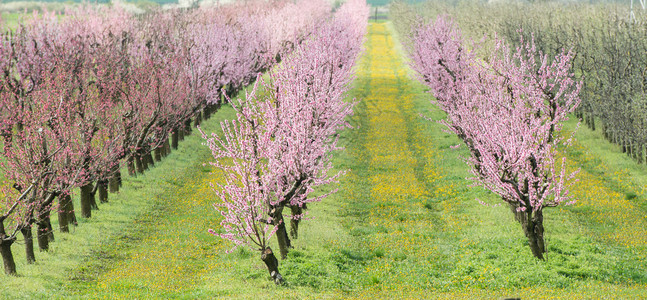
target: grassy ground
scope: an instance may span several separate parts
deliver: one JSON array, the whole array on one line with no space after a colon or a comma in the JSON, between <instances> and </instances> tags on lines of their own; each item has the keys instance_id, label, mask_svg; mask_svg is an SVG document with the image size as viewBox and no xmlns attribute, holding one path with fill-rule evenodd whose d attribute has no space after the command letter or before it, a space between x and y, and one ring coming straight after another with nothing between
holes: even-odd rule
<instances>
[{"instance_id":1,"label":"grassy ground","mask_svg":"<svg viewBox=\"0 0 647 300\"><path fill-rule=\"evenodd\" d=\"M9 29L12 29L17 27L21 14L17 13L12 13L2 12L0 15L0 19L3 21L4 25L0 24L0 28L5 26Z\"/></svg>"},{"instance_id":2,"label":"grassy ground","mask_svg":"<svg viewBox=\"0 0 647 300\"><path fill-rule=\"evenodd\" d=\"M583 299L641 299L647 297L647 230L645 189L647 170L634 164L593 132L581 128L575 147L566 154L570 164L583 167L572 191L579 201L575 206L546 210L545 219L548 250L546 261L540 262L532 257L521 229L506 207L487 207L478 203L477 198L491 204L499 203L496 197L481 189L469 187L467 166L459 158L468 154L464 148L453 150L450 146L458 144L457 138L443 131L442 125L424 120L419 114L438 120L445 116L430 103L424 89L412 80L389 23L372 23L366 43L366 55L360 60L353 96L361 100L351 121L357 129L345 131L340 139L347 149L337 154L335 161L337 168L351 170L338 186L339 192L309 208L311 220L302 222L300 236L288 258L280 262L280 268L289 284L283 287L273 285L257 252L245 250L224 254L232 245L206 233L206 229L217 226L220 218L210 206L215 199L208 183L219 179L201 164L209 160L209 153L195 134L163 163L145 176L128 180L124 192L114 198L73 234L59 234L51 252L38 254L39 263L35 266L19 265L20 278L2 277L2 285L9 298L233 298L254 299L270 297L301 299L306 298L413 298L492 299L511 297L534 299L566 298ZM224 109L208 125L207 131L214 131L218 120L232 117L231 110Z\"/></svg>"}]
</instances>

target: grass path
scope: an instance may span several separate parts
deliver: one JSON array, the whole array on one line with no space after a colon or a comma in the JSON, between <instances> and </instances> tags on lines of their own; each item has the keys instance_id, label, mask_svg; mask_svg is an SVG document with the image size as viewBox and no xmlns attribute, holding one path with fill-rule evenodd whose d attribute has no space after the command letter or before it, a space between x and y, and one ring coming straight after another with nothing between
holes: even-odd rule
<instances>
[{"instance_id":1,"label":"grass path","mask_svg":"<svg viewBox=\"0 0 647 300\"><path fill-rule=\"evenodd\" d=\"M536 261L531 255L520 227L505 207L484 207L475 198L494 204L500 202L495 196L481 189L469 187L467 167L459 157L467 155L465 148L451 149L460 142L439 124L425 120L421 114L435 120L444 119L444 114L431 104L422 86L412 80L390 23L371 23L365 46L366 52L360 61L352 95L360 100L351 122L357 129L345 131L340 138L347 150L336 154L335 165L340 170L350 170L337 187L339 192L309 208L311 220L303 222L300 235L288 257L278 266L290 285L279 288L269 281L267 272L257 252L241 249L226 255L230 244L208 234L205 230L218 226L220 219L211 206L215 199L208 183L219 178L202 164L210 159L210 153L195 134L172 157L145 176L130 180L134 190L119 196L141 200L141 205L132 205L133 212L102 209L95 219L112 217L121 221L116 225L83 224L79 229L94 228L94 242L86 242L75 233L80 251L88 255L61 266L67 271L62 275L38 275L36 266L27 270L25 276L9 282L11 287L24 289L10 298L91 298L124 299L177 298L181 299L232 298L252 299L273 298L439 299L493 299L511 297L530 299L570 298L577 299L639 299L647 297L646 198L647 172L641 166L625 170L623 156L606 159L611 150L602 148L594 133L583 130L575 148L567 153L570 162L583 167L573 191L579 202L575 206L548 210L545 214L548 251L545 262ZM206 124L207 132L216 131L219 120L233 117L231 109L225 108ZM73 247L57 240L54 252L74 253ZM58 254L41 257L45 265Z\"/></svg>"}]
</instances>

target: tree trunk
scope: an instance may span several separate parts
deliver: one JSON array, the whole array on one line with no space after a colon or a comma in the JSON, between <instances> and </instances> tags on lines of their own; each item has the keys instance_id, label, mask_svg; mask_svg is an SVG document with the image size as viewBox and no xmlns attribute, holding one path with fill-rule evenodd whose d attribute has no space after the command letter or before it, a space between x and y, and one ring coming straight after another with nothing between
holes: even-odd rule
<instances>
[{"instance_id":1,"label":"tree trunk","mask_svg":"<svg viewBox=\"0 0 647 300\"><path fill-rule=\"evenodd\" d=\"M69 202L67 202L67 217L68 225L78 226L78 224L75 212L74 203L72 200L70 195L67 195L68 199L69 197Z\"/></svg>"},{"instance_id":2,"label":"tree trunk","mask_svg":"<svg viewBox=\"0 0 647 300\"><path fill-rule=\"evenodd\" d=\"M183 141L185 137L185 131L182 125L180 125L177 131L178 131L178 139L179 141Z\"/></svg>"},{"instance_id":3,"label":"tree trunk","mask_svg":"<svg viewBox=\"0 0 647 300\"><path fill-rule=\"evenodd\" d=\"M49 236L48 227L46 221L47 220L40 220L37 224L37 238L38 244L40 251L48 251L49 247L49 239L48 234Z\"/></svg>"},{"instance_id":4,"label":"tree trunk","mask_svg":"<svg viewBox=\"0 0 647 300\"><path fill-rule=\"evenodd\" d=\"M61 196L59 199L59 204L60 206L58 212L58 218L59 228L60 232L68 233L69 232L68 221L67 211L65 210L65 206L63 202L64 200L62 199L66 196Z\"/></svg>"},{"instance_id":5,"label":"tree trunk","mask_svg":"<svg viewBox=\"0 0 647 300\"><path fill-rule=\"evenodd\" d=\"M136 177L136 171L134 161L134 157L131 155L130 155L127 160L127 166L129 175L132 176Z\"/></svg>"},{"instance_id":6,"label":"tree trunk","mask_svg":"<svg viewBox=\"0 0 647 300\"><path fill-rule=\"evenodd\" d=\"M109 189L110 193L115 193L119 192L120 182L121 173L119 169L119 166L117 165L109 179Z\"/></svg>"},{"instance_id":7,"label":"tree trunk","mask_svg":"<svg viewBox=\"0 0 647 300\"><path fill-rule=\"evenodd\" d=\"M25 249L27 264L31 264L35 262L35 257L33 245L33 238L32 234L31 225L30 225L22 227L21 230L22 235L23 233Z\"/></svg>"},{"instance_id":8,"label":"tree trunk","mask_svg":"<svg viewBox=\"0 0 647 300\"><path fill-rule=\"evenodd\" d=\"M58 212L59 228L61 232L69 232L69 224L76 223L76 219L72 200L70 195L59 195L59 210Z\"/></svg>"},{"instance_id":9,"label":"tree trunk","mask_svg":"<svg viewBox=\"0 0 647 300\"><path fill-rule=\"evenodd\" d=\"M206 120L210 119L211 115L211 111L212 111L213 104L207 104L203 110L203 119Z\"/></svg>"},{"instance_id":10,"label":"tree trunk","mask_svg":"<svg viewBox=\"0 0 647 300\"><path fill-rule=\"evenodd\" d=\"M5 274L10 275L16 275L16 270L15 261L12 254L11 250L11 246L15 241L15 237L8 237L5 230L4 225L4 218L0 218L0 254L2 257L4 266Z\"/></svg>"},{"instance_id":11,"label":"tree trunk","mask_svg":"<svg viewBox=\"0 0 647 300\"><path fill-rule=\"evenodd\" d=\"M141 154L143 155L140 155L140 159L143 171L146 171L150 169L150 167L147 156L145 154Z\"/></svg>"},{"instance_id":12,"label":"tree trunk","mask_svg":"<svg viewBox=\"0 0 647 300\"><path fill-rule=\"evenodd\" d=\"M94 196L92 192L94 187L93 186L91 182L90 182L80 187L80 199L82 212L82 216L85 218L91 218L92 201L93 203L92 198L94 198Z\"/></svg>"},{"instance_id":13,"label":"tree trunk","mask_svg":"<svg viewBox=\"0 0 647 300\"><path fill-rule=\"evenodd\" d=\"M542 210L534 211L530 210L522 211L517 211L517 209L514 205L510 204L510 208L514 214L516 220L520 223L524 233L528 239L528 244L533 255L537 258L543 260L544 258L543 254L547 251L544 242L544 218Z\"/></svg>"},{"instance_id":14,"label":"tree trunk","mask_svg":"<svg viewBox=\"0 0 647 300\"><path fill-rule=\"evenodd\" d=\"M539 259L543 261L543 253L546 252L544 239L543 216L542 209L537 211L528 213L528 221L526 225L522 224L524 227L524 232L528 238L530 248L534 256Z\"/></svg>"},{"instance_id":15,"label":"tree trunk","mask_svg":"<svg viewBox=\"0 0 647 300\"><path fill-rule=\"evenodd\" d=\"M546 252L544 240L543 215L542 209L534 212L531 210L521 211L517 211L516 205L510 204L510 207L515 216L515 219L521 224L525 234L528 239L529 245L532 253L537 259L543 260L543 253Z\"/></svg>"},{"instance_id":16,"label":"tree trunk","mask_svg":"<svg viewBox=\"0 0 647 300\"><path fill-rule=\"evenodd\" d=\"M116 175L117 180L119 188L121 188L123 185L123 177L119 167L117 167L115 175Z\"/></svg>"},{"instance_id":17,"label":"tree trunk","mask_svg":"<svg viewBox=\"0 0 647 300\"><path fill-rule=\"evenodd\" d=\"M100 180L98 184L99 184L98 188L99 198L100 203L107 203L108 201L108 190L107 186L108 182L105 180Z\"/></svg>"},{"instance_id":18,"label":"tree trunk","mask_svg":"<svg viewBox=\"0 0 647 300\"><path fill-rule=\"evenodd\" d=\"M200 111L198 111L195 117L194 125L196 128L201 124L202 118L202 112Z\"/></svg>"},{"instance_id":19,"label":"tree trunk","mask_svg":"<svg viewBox=\"0 0 647 300\"><path fill-rule=\"evenodd\" d=\"M179 137L179 130L176 126L175 128L173 128L171 135L171 145L173 149L178 149L178 147L179 141L178 143Z\"/></svg>"},{"instance_id":20,"label":"tree trunk","mask_svg":"<svg viewBox=\"0 0 647 300\"><path fill-rule=\"evenodd\" d=\"M274 209L274 213L269 214L275 222L275 226L277 226L276 234L279 247L282 259L286 259L290 247L291 249L291 243L289 238L287 232L285 224L282 213L282 207Z\"/></svg>"},{"instance_id":21,"label":"tree trunk","mask_svg":"<svg viewBox=\"0 0 647 300\"><path fill-rule=\"evenodd\" d=\"M261 260L265 263L272 278L276 285L280 285L284 283L283 278L278 269L279 263L270 247L266 247L262 252L261 256Z\"/></svg>"},{"instance_id":22,"label":"tree trunk","mask_svg":"<svg viewBox=\"0 0 647 300\"><path fill-rule=\"evenodd\" d=\"M144 156L146 161L150 168L155 166L155 162L153 156L154 155L150 152Z\"/></svg>"},{"instance_id":23,"label":"tree trunk","mask_svg":"<svg viewBox=\"0 0 647 300\"><path fill-rule=\"evenodd\" d=\"M190 118L184 121L184 132L185 136L187 136L191 135L192 131L192 127L191 124L192 120Z\"/></svg>"},{"instance_id":24,"label":"tree trunk","mask_svg":"<svg viewBox=\"0 0 647 300\"><path fill-rule=\"evenodd\" d=\"M45 214L43 218L46 228L46 235L49 242L54 242L55 240L53 229L52 227L50 214L51 212L52 211L48 210L43 213Z\"/></svg>"},{"instance_id":25,"label":"tree trunk","mask_svg":"<svg viewBox=\"0 0 647 300\"><path fill-rule=\"evenodd\" d=\"M171 144L169 140L167 139L166 138L164 145L165 152L164 150L163 155L164 158L170 154L171 154Z\"/></svg>"},{"instance_id":26,"label":"tree trunk","mask_svg":"<svg viewBox=\"0 0 647 300\"><path fill-rule=\"evenodd\" d=\"M144 169L141 157L139 154L137 154L134 159L135 159L135 162L137 173L142 174L144 173Z\"/></svg>"},{"instance_id":27,"label":"tree trunk","mask_svg":"<svg viewBox=\"0 0 647 300\"><path fill-rule=\"evenodd\" d=\"M293 217L292 217L290 221L291 223L290 234L291 238L295 240L298 239L298 227L301 219L300 215L304 214L303 213L303 210L306 209L305 204L304 207L295 206L291 206L291 212ZM299 216L296 220L294 216Z\"/></svg>"},{"instance_id":28,"label":"tree trunk","mask_svg":"<svg viewBox=\"0 0 647 300\"><path fill-rule=\"evenodd\" d=\"M13 239L4 238L0 238L0 255L2 256L4 267L5 274L14 276L17 274L16 269L15 261L12 254L11 250L11 246L15 240L15 238ZM0 232L0 236L4 236L4 232Z\"/></svg>"},{"instance_id":29,"label":"tree trunk","mask_svg":"<svg viewBox=\"0 0 647 300\"><path fill-rule=\"evenodd\" d=\"M154 149L154 160L157 162L161 161L162 155L162 149L163 145L159 145L161 146Z\"/></svg>"}]
</instances>

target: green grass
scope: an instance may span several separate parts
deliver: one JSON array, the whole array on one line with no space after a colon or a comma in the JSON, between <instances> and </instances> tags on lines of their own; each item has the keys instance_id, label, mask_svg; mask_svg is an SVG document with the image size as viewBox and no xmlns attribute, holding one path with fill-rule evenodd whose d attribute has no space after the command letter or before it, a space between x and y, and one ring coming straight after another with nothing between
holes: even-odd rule
<instances>
[{"instance_id":1,"label":"green grass","mask_svg":"<svg viewBox=\"0 0 647 300\"><path fill-rule=\"evenodd\" d=\"M6 26L6 28L12 29L17 27L18 25L19 20L22 14L18 13L12 13L2 12L0 16L4 24L3 26Z\"/></svg>"},{"instance_id":2,"label":"green grass","mask_svg":"<svg viewBox=\"0 0 647 300\"><path fill-rule=\"evenodd\" d=\"M647 182L647 170L624 156L616 147L601 140L599 133L580 129L576 145L566 154L571 164L583 167L573 191L579 202L573 206L546 210L545 219L547 247L546 261L537 261L531 254L521 229L505 206L486 207L476 202L475 197L493 205L501 201L481 188L470 187L468 168L461 158L469 153L462 147L455 151L449 147L460 142L437 123L424 120L419 113L438 121L445 115L430 103L423 86L411 80L390 23L374 23L366 43L367 53L360 63L351 96L360 99L351 122L356 128L343 132L339 140L347 149L335 154L336 170L351 170L336 187L340 191L308 208L312 220L304 221L288 259L280 261L280 269L289 284L278 288L272 283L258 252L244 249L225 254L232 244L207 234L205 229L217 227L220 218L210 206L216 200L207 183L218 178L201 165L211 156L197 135L190 136L170 157L144 176L127 179L125 188L71 234L59 234L49 253L38 253L38 265L24 265L22 257L17 258L20 277L2 277L3 298L95 298L126 299L173 298L186 299L219 298L359 298L397 299L402 298L499 299L504 297L596 299L642 299L647 297L647 250L641 228L647 228L644 187ZM224 108L205 127L207 132L214 131L219 120L232 117L231 109ZM17 244L13 251L18 257L22 250Z\"/></svg>"}]
</instances>

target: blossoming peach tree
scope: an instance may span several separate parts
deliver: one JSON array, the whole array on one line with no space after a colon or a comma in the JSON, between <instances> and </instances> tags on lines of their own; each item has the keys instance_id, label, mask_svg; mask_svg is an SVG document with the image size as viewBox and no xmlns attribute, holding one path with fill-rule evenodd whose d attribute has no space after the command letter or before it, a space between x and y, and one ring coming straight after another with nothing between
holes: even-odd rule
<instances>
[{"instance_id":1,"label":"blossoming peach tree","mask_svg":"<svg viewBox=\"0 0 647 300\"><path fill-rule=\"evenodd\" d=\"M570 144L572 137L565 137L561 134L562 124L580 103L579 94L581 83L576 82L569 66L574 54L569 51L563 51L553 59L536 50L533 41L522 41L517 49L509 49L502 40L495 40L491 53L486 59L478 59L474 51L466 49L459 30L447 17L440 16L434 23L420 25L414 33L410 50L413 68L418 72L420 81L429 87L438 104L447 114L447 118L442 122L461 139L470 151L470 156L467 161L471 167L475 182L500 196L509 206L522 226L533 255L541 260L546 250L544 241L543 208L571 203L568 188L576 172L567 172L564 158L558 159L559 148Z\"/></svg>"},{"instance_id":2,"label":"blossoming peach tree","mask_svg":"<svg viewBox=\"0 0 647 300\"><path fill-rule=\"evenodd\" d=\"M284 57L282 64L271 71L269 82L258 80L252 91L246 95L246 100L231 101L237 113L236 120L222 122L223 136L212 134L210 138L203 133L216 161L211 164L225 176L225 183L218 185L215 190L220 202L214 204L223 217L221 230L209 230L213 234L231 241L237 246L248 246L261 252L261 257L276 284L283 283L283 278L278 269L278 261L268 243L271 236L276 235L282 259L286 259L291 244L283 214L286 207L291 209L292 238L297 238L298 222L306 214L304 210L308 204L320 201L336 190L317 196L310 196L315 188L336 181L344 172L330 174L332 169L331 156L333 151L341 149L337 144L337 133L348 126L345 118L353 113L354 102L343 101L352 77L352 68L359 53L368 15L368 8L364 1L350 1L338 11L338 15L315 31L310 38L297 45L293 53ZM358 14L341 13L349 11L366 11ZM256 90L262 85L263 93Z\"/></svg>"}]
</instances>

